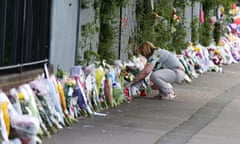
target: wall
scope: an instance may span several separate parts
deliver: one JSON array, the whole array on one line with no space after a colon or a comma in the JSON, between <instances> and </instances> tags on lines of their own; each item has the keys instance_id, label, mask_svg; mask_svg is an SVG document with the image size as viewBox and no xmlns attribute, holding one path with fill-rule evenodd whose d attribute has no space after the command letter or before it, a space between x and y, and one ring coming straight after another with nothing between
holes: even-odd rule
<instances>
[{"instance_id":1,"label":"wall","mask_svg":"<svg viewBox=\"0 0 240 144\"><path fill-rule=\"evenodd\" d=\"M64 71L69 72L70 67L71 67L76 64L75 63L76 42L77 30L77 24L78 0L53 0L52 3L51 30L50 47L50 64L53 64L54 70L55 71L56 71L58 64Z\"/></svg>"},{"instance_id":2,"label":"wall","mask_svg":"<svg viewBox=\"0 0 240 144\"><path fill-rule=\"evenodd\" d=\"M198 2L194 2L193 6L190 5L185 8L185 25L187 34L186 37L186 41L191 41L191 23L194 17L197 17L199 20L200 7L200 3Z\"/></svg>"},{"instance_id":3,"label":"wall","mask_svg":"<svg viewBox=\"0 0 240 144\"><path fill-rule=\"evenodd\" d=\"M136 25L137 25L136 18L136 4L135 0L129 0L128 3L128 5L124 8L122 8L122 15L121 22L122 20L121 35L121 47L120 51L121 51L120 55L120 59L124 61L126 61L128 58L128 53L130 49L129 44L129 37L134 38Z\"/></svg>"},{"instance_id":4,"label":"wall","mask_svg":"<svg viewBox=\"0 0 240 144\"><path fill-rule=\"evenodd\" d=\"M51 71L57 72L56 71L58 64L64 71L69 72L69 69L76 64L76 46L78 46L78 55L82 57L85 50L87 50L90 48L81 49L79 44L82 40L81 31L81 26L89 22L93 22L95 15L95 10L91 7L88 9L81 9L79 14L78 11L79 0L52 0L51 28L50 49L50 57ZM124 8L122 8L122 18L118 17L116 19L123 21L121 28L121 35L120 50L119 49L119 37L116 38L115 44L113 48L118 57L120 51L120 58L125 62L128 58L128 53L127 53L129 37L134 37L135 29L137 24L136 19L135 11L136 7L136 0L129 0L128 5ZM8 88L12 86L17 85L34 78L42 71L38 69L36 72L28 73L24 73L13 75L6 77L0 77L0 88L3 89ZM190 29L190 22L194 16L199 17L200 3L195 3L193 9L193 13L190 5L185 11L185 16L187 20L186 24L186 28ZM96 33L91 40L93 50L97 51L98 39L98 33ZM191 31L188 30L188 35L186 40L190 40ZM78 19L80 23L78 27ZM96 25L99 26L98 22ZM126 24L126 19L128 20ZM79 28L79 33L77 32Z\"/></svg>"},{"instance_id":5,"label":"wall","mask_svg":"<svg viewBox=\"0 0 240 144\"><path fill-rule=\"evenodd\" d=\"M5 91L3 92L8 92L11 88L18 87L18 86L33 80L38 76L42 74L43 74L43 70L41 69L37 69L35 70L29 71L21 73L13 74L6 75L0 76L0 90Z\"/></svg>"},{"instance_id":6,"label":"wall","mask_svg":"<svg viewBox=\"0 0 240 144\"><path fill-rule=\"evenodd\" d=\"M123 8L122 9L122 16L120 19L120 10L118 11L119 15L116 18L117 23L116 24L116 28L118 28L117 35L113 45L113 50L117 58L119 58L125 62L128 58L128 52L127 54L128 49L128 45L129 37L134 37L135 28L137 23L136 22L136 18L135 14L136 4L135 0L129 0L127 6ZM99 34L97 31L93 36L88 37L86 42L84 42L84 38L81 34L83 24L84 26L85 24L94 22L95 18L95 11L91 4L94 2L90 2L89 4L88 2L88 8L81 9L80 14L79 36L78 45L78 55L80 58L80 60L83 60L84 54L84 52L90 48L88 43L91 43L92 49L93 51L97 52L99 40ZM99 28L99 20L97 17L95 26ZM122 22L121 28L121 32L119 28L120 21ZM83 46L87 43L85 47Z\"/></svg>"},{"instance_id":7,"label":"wall","mask_svg":"<svg viewBox=\"0 0 240 144\"><path fill-rule=\"evenodd\" d=\"M95 11L92 6L93 0L88 4L89 8L80 9L80 12L78 16L78 5L81 0L53 0L52 9L51 41L50 62L54 67L55 72L58 65L64 70L68 72L71 67L76 64L78 58L83 61L84 53L85 51L90 49L90 43L93 51L97 52L99 40L99 33L97 32L87 38L85 42L84 41L85 38L82 35L82 26L88 23L92 23L96 20L94 27L99 27L99 19L95 17ZM122 24L121 29L118 29L118 36L117 36L114 44L113 49L117 57L124 61L128 59L129 44L128 43L130 37L134 38L135 30L137 24L136 19L136 0L129 0L128 5L124 8L122 8L121 19L120 15L115 19L119 22L116 24L117 28L121 20ZM193 9L189 5L185 10L185 15L186 21L185 25L187 33L186 41L191 41L191 21L194 16L199 17L199 12L200 4L195 2ZM78 24L78 19L80 23Z\"/></svg>"},{"instance_id":8,"label":"wall","mask_svg":"<svg viewBox=\"0 0 240 144\"><path fill-rule=\"evenodd\" d=\"M99 40L98 41L99 33L95 31L94 34L90 34L90 32L87 33L91 36L85 37L84 37L81 35L82 31L82 26L87 24L89 23L93 24L95 20L95 11L93 7L92 8L93 1L92 1L88 3L89 8L81 8L80 11L79 20L80 18L79 30L78 47L78 54L79 60L83 60L84 56L84 52L90 49L90 42L93 51L97 52L97 47ZM92 24L92 29L94 29L99 26L98 18L97 17L96 22L93 26ZM86 38L86 43L85 41Z\"/></svg>"},{"instance_id":9,"label":"wall","mask_svg":"<svg viewBox=\"0 0 240 144\"><path fill-rule=\"evenodd\" d=\"M186 6L185 11L185 24L186 36L185 40L187 41L191 41L191 28L192 14L192 6L190 5L188 6Z\"/></svg>"}]
</instances>

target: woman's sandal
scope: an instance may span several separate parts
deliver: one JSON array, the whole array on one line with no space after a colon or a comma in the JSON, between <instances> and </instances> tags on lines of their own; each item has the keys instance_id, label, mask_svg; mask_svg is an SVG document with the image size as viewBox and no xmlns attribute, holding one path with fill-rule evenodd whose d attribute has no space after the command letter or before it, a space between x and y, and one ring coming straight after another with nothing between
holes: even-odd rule
<instances>
[{"instance_id":1,"label":"woman's sandal","mask_svg":"<svg viewBox=\"0 0 240 144\"><path fill-rule=\"evenodd\" d=\"M170 94L168 96L164 96L163 95L162 100L173 100L176 96L174 94Z\"/></svg>"},{"instance_id":2,"label":"woman's sandal","mask_svg":"<svg viewBox=\"0 0 240 144\"><path fill-rule=\"evenodd\" d=\"M162 96L164 95L159 94L153 97L156 99L168 100L172 100L177 96L173 93L171 93L166 96Z\"/></svg>"}]
</instances>

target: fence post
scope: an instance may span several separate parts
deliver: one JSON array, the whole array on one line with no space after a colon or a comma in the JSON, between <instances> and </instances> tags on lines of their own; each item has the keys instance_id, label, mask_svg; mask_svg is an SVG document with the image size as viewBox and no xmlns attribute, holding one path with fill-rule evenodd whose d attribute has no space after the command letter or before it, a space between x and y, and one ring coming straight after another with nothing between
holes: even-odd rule
<instances>
[{"instance_id":1,"label":"fence post","mask_svg":"<svg viewBox=\"0 0 240 144\"><path fill-rule=\"evenodd\" d=\"M119 37L118 42L119 40L118 47L118 58L121 59L121 38L122 24L122 6L120 6L119 10L120 8L119 13L120 13L119 26L119 35L118 33Z\"/></svg>"}]
</instances>

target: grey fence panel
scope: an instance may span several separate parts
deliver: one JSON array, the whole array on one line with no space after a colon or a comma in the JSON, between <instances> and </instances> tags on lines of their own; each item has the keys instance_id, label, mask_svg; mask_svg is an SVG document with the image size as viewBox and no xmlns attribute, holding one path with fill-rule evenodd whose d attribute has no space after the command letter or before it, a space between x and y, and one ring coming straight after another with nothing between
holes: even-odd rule
<instances>
[{"instance_id":1,"label":"grey fence panel","mask_svg":"<svg viewBox=\"0 0 240 144\"><path fill-rule=\"evenodd\" d=\"M186 5L185 11L185 15L184 13L185 17L185 25L184 23L186 32L186 36L185 40L187 41L191 41L191 24L193 16L192 11L192 7L193 6L189 5L187 7Z\"/></svg>"},{"instance_id":2,"label":"grey fence panel","mask_svg":"<svg viewBox=\"0 0 240 144\"><path fill-rule=\"evenodd\" d=\"M55 72L58 65L59 65L63 70L68 72L70 69L75 63L76 40L77 30L77 18L78 4L78 0L53 0L52 2L52 6L51 27L51 36L50 63L54 65L54 70Z\"/></svg>"},{"instance_id":3,"label":"grey fence panel","mask_svg":"<svg viewBox=\"0 0 240 144\"><path fill-rule=\"evenodd\" d=\"M200 10L201 6L201 3L199 2L195 2L193 6L192 13L192 17L193 15L192 19L193 18L196 17L199 21L200 19L200 12L201 8ZM198 29L200 24L201 23L198 23Z\"/></svg>"},{"instance_id":4,"label":"grey fence panel","mask_svg":"<svg viewBox=\"0 0 240 144\"><path fill-rule=\"evenodd\" d=\"M129 46L129 38L133 38L135 34L135 29L137 24L136 19L136 11L135 13L136 7L136 1L134 0L129 0L128 3L128 5L124 8L122 10L122 19L121 17L122 24L121 41L121 52L120 56L121 60L122 60L126 61L128 58L128 53L131 53L131 48Z\"/></svg>"},{"instance_id":5,"label":"grey fence panel","mask_svg":"<svg viewBox=\"0 0 240 144\"><path fill-rule=\"evenodd\" d=\"M93 7L92 6L93 1L89 1L88 8L81 8L80 13L80 19L79 32L78 49L78 55L79 60L84 60L84 52L88 50L93 49L91 50L97 52L99 40L99 32L96 31L96 28L99 27L99 19L95 19L95 11ZM83 26L87 26L85 25L91 25L91 29L95 29L93 30L96 32L90 33L90 31L86 32L88 33L88 36L83 36L82 33L84 31L82 28Z\"/></svg>"},{"instance_id":6,"label":"grey fence panel","mask_svg":"<svg viewBox=\"0 0 240 144\"><path fill-rule=\"evenodd\" d=\"M122 7L121 14L120 13L120 9L118 10L118 14L116 18L116 21L118 21L115 26L117 30L117 34L112 48L114 53L115 53L117 59L126 60L128 57L127 53L129 37L133 37L134 33L134 30L136 26L136 15L135 17L136 1L134 0L129 0L127 6L123 8ZM81 9L80 14L79 36L78 45L78 56L80 60L84 60L84 52L90 49L90 44L91 42L91 47L93 51L97 52L99 40L99 33L95 32L93 36L85 37L84 38L82 34L83 30L82 27L87 24L91 23L93 24L95 20L95 11L91 3L92 3L90 0L89 7L87 8ZM97 19L95 25L97 27L99 27L99 19Z\"/></svg>"},{"instance_id":7,"label":"grey fence panel","mask_svg":"<svg viewBox=\"0 0 240 144\"><path fill-rule=\"evenodd\" d=\"M128 58L128 53L131 53L132 51L130 47L129 46L129 38L133 38L135 34L135 30L137 25L136 16L136 2L134 0L130 0L127 7L123 9L122 14L123 17L122 18L125 23L122 26L122 38L121 47L123 50L121 55L121 59L123 60L127 60Z\"/></svg>"}]
</instances>

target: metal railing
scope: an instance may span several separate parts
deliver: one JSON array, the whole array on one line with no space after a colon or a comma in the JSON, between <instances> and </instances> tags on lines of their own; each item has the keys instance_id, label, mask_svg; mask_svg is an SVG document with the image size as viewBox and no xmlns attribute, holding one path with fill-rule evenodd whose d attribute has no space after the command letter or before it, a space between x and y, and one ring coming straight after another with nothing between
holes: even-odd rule
<instances>
[{"instance_id":1,"label":"metal railing","mask_svg":"<svg viewBox=\"0 0 240 144\"><path fill-rule=\"evenodd\" d=\"M48 62L50 50L49 46L50 44L50 32L51 0L44 1L40 0L19 0L15 1L7 0L0 0L0 74L17 73L22 72L26 70L32 70L42 68L42 63Z\"/></svg>"},{"instance_id":2,"label":"metal railing","mask_svg":"<svg viewBox=\"0 0 240 144\"><path fill-rule=\"evenodd\" d=\"M20 68L20 72L21 72L23 67L35 65L43 63L47 63L48 61L48 59L44 59L44 60L37 61L26 63L14 65L0 67L0 70L7 70L11 69Z\"/></svg>"}]
</instances>

